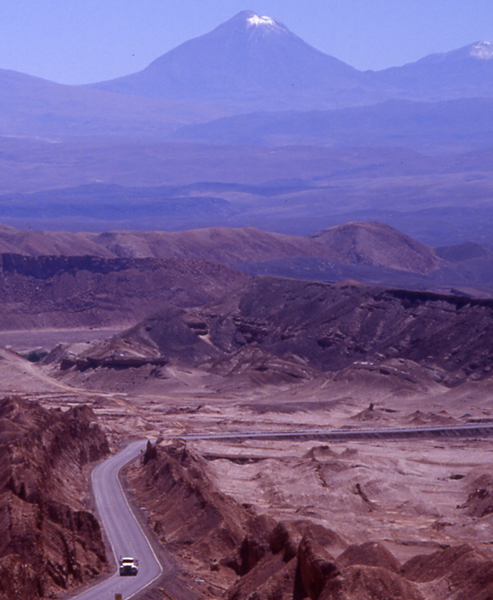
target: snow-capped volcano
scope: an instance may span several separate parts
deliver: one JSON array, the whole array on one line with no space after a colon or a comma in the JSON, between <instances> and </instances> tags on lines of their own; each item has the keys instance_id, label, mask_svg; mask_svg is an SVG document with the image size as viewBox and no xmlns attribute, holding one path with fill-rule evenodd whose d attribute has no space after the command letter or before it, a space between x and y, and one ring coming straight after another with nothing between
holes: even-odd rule
<instances>
[{"instance_id":1,"label":"snow-capped volcano","mask_svg":"<svg viewBox=\"0 0 493 600\"><path fill-rule=\"evenodd\" d=\"M242 31L250 37L254 36L258 36L293 35L285 25L269 16L261 16L251 11L242 11L232 19L217 28L216 30L223 28L227 31L228 27L233 33L234 30L237 34Z\"/></svg>"},{"instance_id":2,"label":"snow-capped volcano","mask_svg":"<svg viewBox=\"0 0 493 600\"><path fill-rule=\"evenodd\" d=\"M487 41L483 41L472 45L470 48L470 56L482 60L489 60L493 59L493 44Z\"/></svg>"},{"instance_id":3,"label":"snow-capped volcano","mask_svg":"<svg viewBox=\"0 0 493 600\"><path fill-rule=\"evenodd\" d=\"M493 58L493 43L486 41L479 41L455 50L430 55L423 58L415 63L410 63L415 65L430 63L448 63L473 59L477 61L489 60ZM405 65L406 67L411 65Z\"/></svg>"},{"instance_id":4,"label":"snow-capped volcano","mask_svg":"<svg viewBox=\"0 0 493 600\"><path fill-rule=\"evenodd\" d=\"M477 97L493 97L493 44L486 41L480 41L449 52L432 54L412 63L399 67L390 68L375 74L377 78L386 83L392 85L400 96L411 99L433 101Z\"/></svg>"},{"instance_id":5,"label":"snow-capped volcano","mask_svg":"<svg viewBox=\"0 0 493 600\"><path fill-rule=\"evenodd\" d=\"M267 16L260 16L254 13L247 21L248 26L259 27L264 27L278 29L279 25L275 20Z\"/></svg>"},{"instance_id":6,"label":"snow-capped volcano","mask_svg":"<svg viewBox=\"0 0 493 600\"><path fill-rule=\"evenodd\" d=\"M289 29L281 23L268 16L260 16L254 13L253 13L251 17L246 18L246 24L250 36L262 36L290 34Z\"/></svg>"},{"instance_id":7,"label":"snow-capped volcano","mask_svg":"<svg viewBox=\"0 0 493 600\"><path fill-rule=\"evenodd\" d=\"M374 104L391 98L433 101L493 95L493 43L482 41L448 52L429 55L414 63L377 72L362 72L310 46L272 16L261 15L251 11L242 11L207 34L184 43L157 59L141 72L110 81L98 83L91 86L109 91L202 105L212 106L224 115L260 111L329 109Z\"/></svg>"},{"instance_id":8,"label":"snow-capped volcano","mask_svg":"<svg viewBox=\"0 0 493 600\"><path fill-rule=\"evenodd\" d=\"M209 33L184 43L156 60L139 73L111 81L99 83L92 86L106 90L180 101L184 100L218 105L232 112L317 108L331 108L342 103L352 105L377 101L383 98L369 85L369 77L348 65L313 48L272 17L260 15L252 11L242 11Z\"/></svg>"}]
</instances>

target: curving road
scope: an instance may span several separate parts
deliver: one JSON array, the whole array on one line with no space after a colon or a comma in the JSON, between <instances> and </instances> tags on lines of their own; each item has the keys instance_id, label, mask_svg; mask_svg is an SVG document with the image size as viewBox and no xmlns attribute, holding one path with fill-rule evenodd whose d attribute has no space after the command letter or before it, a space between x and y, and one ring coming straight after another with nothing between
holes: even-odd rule
<instances>
[{"instance_id":1,"label":"curving road","mask_svg":"<svg viewBox=\"0 0 493 600\"><path fill-rule=\"evenodd\" d=\"M93 490L101 521L111 544L116 564L121 556L131 556L139 560L139 574L135 577L120 577L117 570L111 577L75 596L71 596L71 600L114 600L116 594L121 594L123 600L129 600L159 579L163 574L171 576L175 575L173 564L164 557L164 566L159 560L143 530L130 507L122 488L118 475L121 468L139 455L146 445L146 441L139 441L131 444L119 453L97 466L92 473ZM493 425L480 423L450 426L432 426L401 428L344 429L334 430L319 429L291 431L244 431L217 433L198 433L179 436L180 440L229 440L254 439L265 440L288 439L305 439L350 440L374 438L387 439L449 437L481 437L493 435ZM180 596L194 600L199 597L187 583L179 589ZM174 576L175 584L179 585Z\"/></svg>"},{"instance_id":2,"label":"curving road","mask_svg":"<svg viewBox=\"0 0 493 600\"><path fill-rule=\"evenodd\" d=\"M100 518L111 544L117 564L120 556L131 556L139 560L139 574L134 577L122 577L116 572L111 577L79 594L71 598L75 600L114 600L116 594L121 594L123 600L129 600L160 577L164 570L147 537L137 520L128 503L118 477L118 473L123 466L141 453L147 442L139 441L129 445L121 452L97 466L92 473L92 480L93 490Z\"/></svg>"}]
</instances>

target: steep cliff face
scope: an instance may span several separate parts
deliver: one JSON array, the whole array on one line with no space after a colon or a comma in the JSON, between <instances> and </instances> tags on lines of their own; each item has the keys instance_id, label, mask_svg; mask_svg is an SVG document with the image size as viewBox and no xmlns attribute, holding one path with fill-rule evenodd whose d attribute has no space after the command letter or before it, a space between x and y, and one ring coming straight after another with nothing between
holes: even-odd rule
<instances>
[{"instance_id":1,"label":"steep cliff face","mask_svg":"<svg viewBox=\"0 0 493 600\"><path fill-rule=\"evenodd\" d=\"M99 524L94 515L85 508L81 500L88 485L83 468L86 464L104 457L109 451L107 440L96 422L92 410L87 407L77 407L64 412L43 409L39 404L16 397L5 397L0 403L0 600L47 597L80 584L96 576L106 566L106 557Z\"/></svg>"}]
</instances>

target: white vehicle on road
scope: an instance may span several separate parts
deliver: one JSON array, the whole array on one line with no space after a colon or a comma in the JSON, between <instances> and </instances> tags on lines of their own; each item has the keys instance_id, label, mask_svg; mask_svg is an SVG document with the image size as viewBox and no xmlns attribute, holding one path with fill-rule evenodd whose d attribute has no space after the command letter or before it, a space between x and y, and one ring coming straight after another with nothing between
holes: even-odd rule
<instances>
[{"instance_id":1,"label":"white vehicle on road","mask_svg":"<svg viewBox=\"0 0 493 600\"><path fill-rule=\"evenodd\" d=\"M120 576L136 576L138 572L139 567L138 566L138 561L131 557L122 557L120 559L119 572Z\"/></svg>"}]
</instances>

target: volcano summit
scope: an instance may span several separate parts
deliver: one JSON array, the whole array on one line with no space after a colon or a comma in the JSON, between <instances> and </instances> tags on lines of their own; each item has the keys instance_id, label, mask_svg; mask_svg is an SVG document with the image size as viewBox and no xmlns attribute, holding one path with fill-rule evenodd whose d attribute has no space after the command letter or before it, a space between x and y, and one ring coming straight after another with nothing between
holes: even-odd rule
<instances>
[{"instance_id":1,"label":"volcano summit","mask_svg":"<svg viewBox=\"0 0 493 600\"><path fill-rule=\"evenodd\" d=\"M346 64L313 48L293 33L283 24L267 16L260 16L251 11L243 11L209 33L186 42L157 59L141 72L110 81L94 84L93 87L109 91L179 101L197 101L226 107L233 112L239 111L332 108L340 105L372 103L384 98L369 77Z\"/></svg>"}]
</instances>

